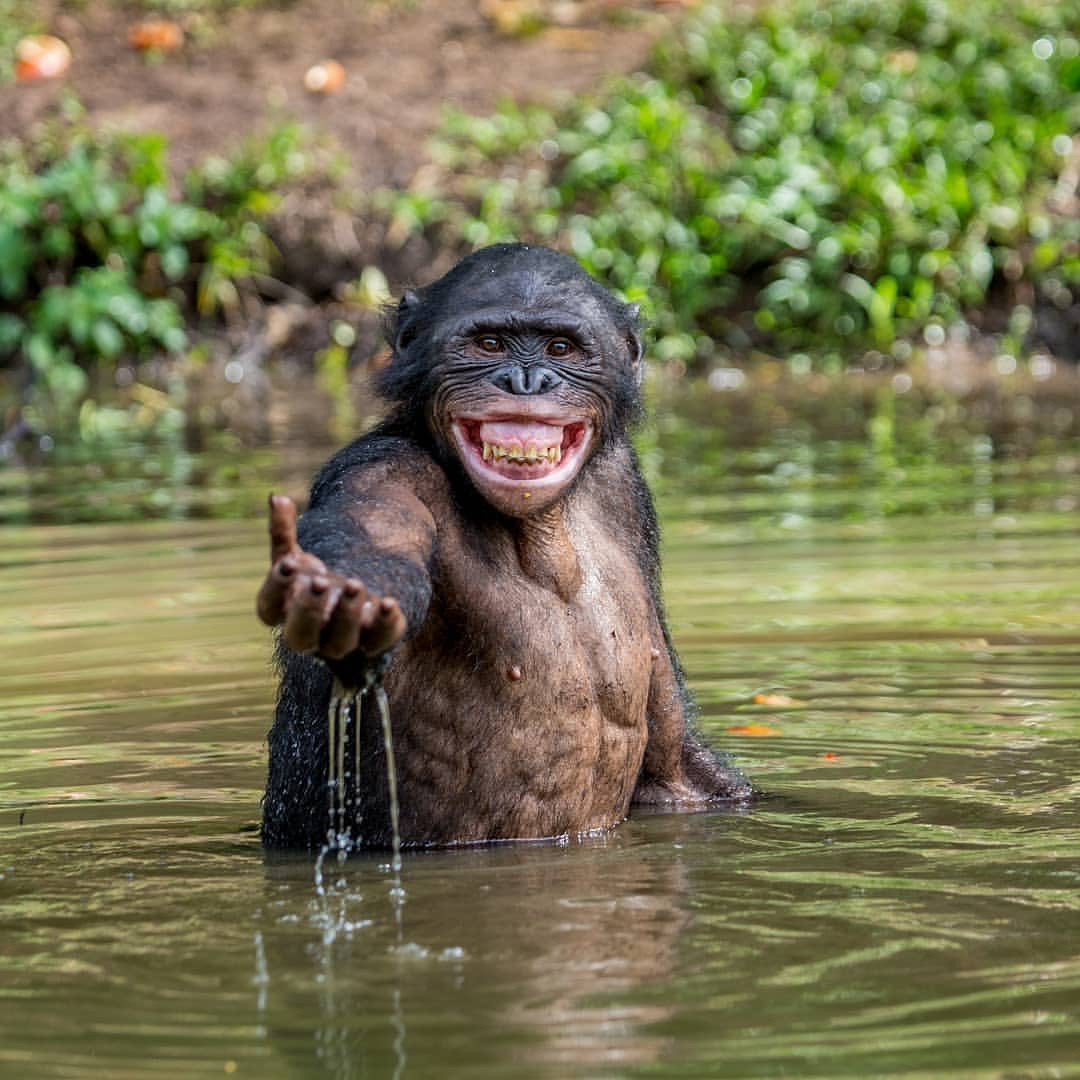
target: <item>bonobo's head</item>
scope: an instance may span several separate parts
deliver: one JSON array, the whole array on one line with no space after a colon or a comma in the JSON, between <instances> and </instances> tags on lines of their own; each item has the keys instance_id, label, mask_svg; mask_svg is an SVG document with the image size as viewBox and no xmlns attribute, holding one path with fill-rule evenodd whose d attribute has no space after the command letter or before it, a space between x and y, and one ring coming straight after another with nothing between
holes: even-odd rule
<instances>
[{"instance_id":1,"label":"bonobo's head","mask_svg":"<svg viewBox=\"0 0 1080 1080\"><path fill-rule=\"evenodd\" d=\"M620 439L637 408L643 354L636 305L621 304L570 258L543 247L501 243L473 254L429 287L405 294L391 323L393 359L381 378L381 389L403 419L410 416L424 425L443 459L459 462L467 480L500 512L521 517L550 506L565 493L596 450Z\"/></svg>"}]
</instances>

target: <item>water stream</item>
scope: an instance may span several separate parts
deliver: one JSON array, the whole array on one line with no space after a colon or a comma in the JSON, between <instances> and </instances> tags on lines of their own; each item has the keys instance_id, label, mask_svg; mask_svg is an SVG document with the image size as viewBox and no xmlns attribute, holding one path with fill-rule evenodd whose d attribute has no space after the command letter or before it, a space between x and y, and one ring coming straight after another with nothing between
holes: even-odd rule
<instances>
[{"instance_id":1,"label":"water stream","mask_svg":"<svg viewBox=\"0 0 1080 1080\"><path fill-rule=\"evenodd\" d=\"M379 672L372 667L363 686L348 688L335 678L328 707L328 835L314 862L314 885L319 896L326 896L323 872L326 858L333 851L339 865L344 864L349 854L363 846L363 822L360 816L361 718L365 700L372 699L379 714L386 768L391 834L391 861L389 866L393 879L390 895L397 927L399 944L403 943L402 910L406 895L401 878L402 867L399 802L389 703ZM347 748L350 740L353 746L352 773L346 770ZM350 810L348 796L350 776L353 783L353 802Z\"/></svg>"},{"instance_id":2,"label":"water stream","mask_svg":"<svg viewBox=\"0 0 1080 1080\"><path fill-rule=\"evenodd\" d=\"M674 416L642 450L660 495L667 611L708 734L774 796L747 814L639 815L609 834L559 845L513 845L422 853L351 853L317 894L311 856L264 854L256 833L273 696L269 635L252 616L253 593L266 568L262 519L6 525L0 561L0 1077L566 1077L570 1076L1035 1078L1080 1076L1080 442L1036 431L1019 452L981 430L918 446L786 429L752 443ZM352 704L338 713L335 801L356 769L344 733L359 715ZM253 507L282 480L269 457L252 469ZM393 893L408 887L408 919ZM213 503L247 502L247 488Z\"/></svg>"}]
</instances>

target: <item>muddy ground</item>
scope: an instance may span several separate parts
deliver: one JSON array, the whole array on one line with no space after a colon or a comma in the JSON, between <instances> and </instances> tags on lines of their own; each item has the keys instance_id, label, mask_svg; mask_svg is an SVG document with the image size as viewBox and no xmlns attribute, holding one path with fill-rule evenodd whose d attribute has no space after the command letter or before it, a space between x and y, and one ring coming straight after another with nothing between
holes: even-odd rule
<instances>
[{"instance_id":1,"label":"muddy ground","mask_svg":"<svg viewBox=\"0 0 1080 1080\"><path fill-rule=\"evenodd\" d=\"M39 8L38 26L62 37L72 47L73 63L66 77L55 81L0 86L0 137L23 134L72 90L86 107L91 124L129 130L157 130L169 136L174 166L182 168L212 152L226 149L260 126L269 114L284 114L333 135L350 159L356 183L363 185L405 184L423 159L425 141L447 104L480 114L492 110L501 98L550 102L561 94L579 94L598 87L606 75L633 70L646 59L652 41L679 12L682 5L644 0L585 0L528 4L548 14L548 27L520 36L498 30L500 12L515 10L514 0L309 0L218 15L180 16L188 35L180 52L149 59L128 44L128 30L147 12L107 0L90 0L83 6L49 2ZM311 94L303 86L307 68L329 57L342 63L347 76L341 91L331 95Z\"/></svg>"}]
</instances>

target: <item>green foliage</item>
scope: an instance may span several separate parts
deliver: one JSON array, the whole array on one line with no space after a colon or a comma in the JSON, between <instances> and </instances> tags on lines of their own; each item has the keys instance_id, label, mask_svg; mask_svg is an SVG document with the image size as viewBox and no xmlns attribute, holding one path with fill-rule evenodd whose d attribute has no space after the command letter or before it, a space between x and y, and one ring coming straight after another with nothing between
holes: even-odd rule
<instances>
[{"instance_id":1,"label":"green foliage","mask_svg":"<svg viewBox=\"0 0 1080 1080\"><path fill-rule=\"evenodd\" d=\"M199 312L205 314L236 303L237 283L268 269L275 253L265 227L280 203L280 191L310 170L310 158L305 149L306 140L302 128L292 124L278 126L265 137L251 139L231 157L212 157L188 174L185 183L186 198L212 215L217 225L207 237L205 262L199 279L197 304Z\"/></svg>"},{"instance_id":2,"label":"green foliage","mask_svg":"<svg viewBox=\"0 0 1080 1080\"><path fill-rule=\"evenodd\" d=\"M77 125L67 124L47 131L29 143L6 146L0 156L0 371L10 368L32 384L38 409L63 415L85 394L95 369L111 370L117 363L158 352L179 353L186 346L184 315L194 294L203 315L234 303L245 280L268 268L272 250L265 229L282 183L304 169L298 130L283 126L264 141L253 142L231 160L212 159L186 177L183 196L174 193L166 165L167 144L160 134L99 136Z\"/></svg>"},{"instance_id":3,"label":"green foliage","mask_svg":"<svg viewBox=\"0 0 1080 1080\"><path fill-rule=\"evenodd\" d=\"M1080 284L1080 224L1075 213L1057 206L1054 183L1077 154L1071 134L1080 128L1080 1L908 0L889 6L868 0L805 1L758 10L711 3L656 54L651 75L621 81L599 102L579 103L556 115L507 107L488 119L450 115L435 154L443 171L437 184L398 197L390 204L398 231L430 230L442 241L477 245L511 237L534 238L573 252L591 270L632 299L650 300L663 356L685 360L714 351L714 344L825 351L872 345L883 348L929 327L932 339L993 301L1018 303L1021 285L1059 293Z\"/></svg>"}]
</instances>

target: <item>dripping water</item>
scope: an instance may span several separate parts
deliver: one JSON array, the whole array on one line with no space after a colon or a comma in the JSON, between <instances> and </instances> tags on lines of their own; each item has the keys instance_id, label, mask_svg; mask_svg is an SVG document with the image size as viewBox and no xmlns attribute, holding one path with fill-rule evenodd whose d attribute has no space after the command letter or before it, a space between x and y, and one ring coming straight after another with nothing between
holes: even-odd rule
<instances>
[{"instance_id":1,"label":"dripping water","mask_svg":"<svg viewBox=\"0 0 1080 1080\"><path fill-rule=\"evenodd\" d=\"M328 776L327 780L328 820L326 839L317 856L314 871L316 890L320 898L326 896L323 874L325 858L334 851L339 864L345 862L349 852L361 844L359 779L360 775L360 725L365 699L372 696L380 716L386 762L392 847L391 871L393 876L390 896L394 908L399 946L403 935L402 911L405 895L401 879L402 861L401 857L400 818L395 762L388 699L382 683L380 670L373 668L366 673L363 687L346 687L335 677L328 708ZM351 777L353 782L352 815L348 814L348 793L350 773L345 769L350 729L353 746Z\"/></svg>"},{"instance_id":2,"label":"dripping water","mask_svg":"<svg viewBox=\"0 0 1080 1080\"><path fill-rule=\"evenodd\" d=\"M335 678L328 706L327 727L327 834L316 860L315 869L315 885L320 896L324 895L323 868L325 857L334 851L339 864L344 863L350 850L359 843L359 729L363 700L369 691L372 678L361 688L346 687ZM347 818L349 774L346 770L346 752L351 728L354 749L352 774L353 780L353 814ZM357 828L357 835L354 842L352 834L354 822Z\"/></svg>"},{"instance_id":3,"label":"dripping water","mask_svg":"<svg viewBox=\"0 0 1080 1080\"><path fill-rule=\"evenodd\" d=\"M398 945L402 945L403 929L403 907L405 895L401 880L402 865L399 820L399 807L396 778L396 768L394 754L388 700L381 682L375 686L375 698L379 712L383 735L387 773L392 842L392 853L391 870L394 877L390 895L394 908L397 927Z\"/></svg>"},{"instance_id":4,"label":"dripping water","mask_svg":"<svg viewBox=\"0 0 1080 1080\"><path fill-rule=\"evenodd\" d=\"M346 830L347 775L345 771L345 752L351 719L354 730L354 744L358 743L358 734L361 696L367 691L346 688L335 678L328 706L327 750L328 754L327 789L327 830L326 839L316 859L314 871L316 890L320 897L324 897L323 868L326 855L336 851L338 863L343 863L353 844L350 828ZM356 809L358 809L358 784L354 784ZM355 766L357 751L354 755L354 778L358 780L359 773Z\"/></svg>"}]
</instances>

